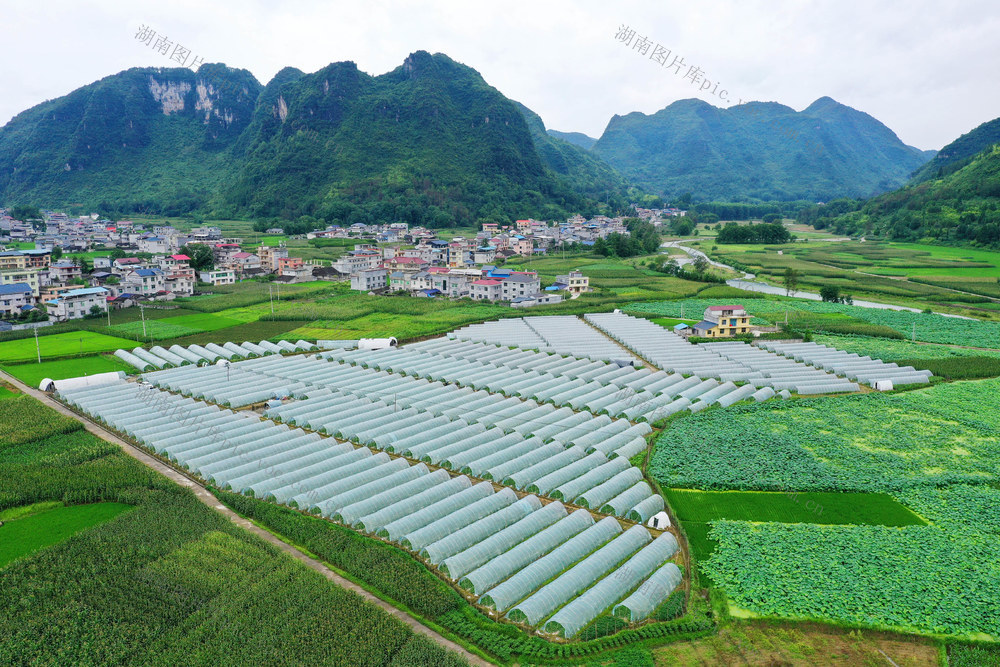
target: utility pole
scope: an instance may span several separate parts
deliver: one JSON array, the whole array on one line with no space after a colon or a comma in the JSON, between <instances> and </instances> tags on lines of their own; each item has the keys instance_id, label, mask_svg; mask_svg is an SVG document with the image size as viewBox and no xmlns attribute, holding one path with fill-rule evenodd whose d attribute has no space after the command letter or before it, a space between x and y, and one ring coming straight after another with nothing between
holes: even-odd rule
<instances>
[{"instance_id":1,"label":"utility pole","mask_svg":"<svg viewBox=\"0 0 1000 667\"><path fill-rule=\"evenodd\" d=\"M145 341L147 334L146 329L146 325L144 317L144 306L140 301L139 305L142 323L143 329L143 337Z\"/></svg>"},{"instance_id":2,"label":"utility pole","mask_svg":"<svg viewBox=\"0 0 1000 667\"><path fill-rule=\"evenodd\" d=\"M36 349L37 359L38 363L41 363L40 352L39 342L38 337L38 326L33 327L34 335L36 342Z\"/></svg>"},{"instance_id":3,"label":"utility pole","mask_svg":"<svg viewBox=\"0 0 1000 667\"><path fill-rule=\"evenodd\" d=\"M269 293L270 301L271 313L273 316L274 312L274 305L273 292L272 285L269 285Z\"/></svg>"}]
</instances>

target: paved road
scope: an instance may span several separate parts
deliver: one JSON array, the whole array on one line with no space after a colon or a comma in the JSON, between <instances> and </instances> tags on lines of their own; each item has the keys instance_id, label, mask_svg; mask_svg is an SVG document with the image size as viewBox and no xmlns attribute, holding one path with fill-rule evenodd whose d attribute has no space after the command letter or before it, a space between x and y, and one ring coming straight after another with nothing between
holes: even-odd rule
<instances>
[{"instance_id":1,"label":"paved road","mask_svg":"<svg viewBox=\"0 0 1000 667\"><path fill-rule=\"evenodd\" d=\"M485 667L492 664L429 628L407 614L331 570L324 563L310 557L239 515L224 505L201 484L86 418L72 411L43 392L28 386L6 372L0 371L0 376L7 382L65 415L80 421L88 431L101 438L118 445L130 456L180 485L190 489L202 502L227 518L235 524L259 537L323 576L334 584L356 593L406 624L415 632L423 635L445 648L461 655L469 664Z\"/></svg>"}]
</instances>

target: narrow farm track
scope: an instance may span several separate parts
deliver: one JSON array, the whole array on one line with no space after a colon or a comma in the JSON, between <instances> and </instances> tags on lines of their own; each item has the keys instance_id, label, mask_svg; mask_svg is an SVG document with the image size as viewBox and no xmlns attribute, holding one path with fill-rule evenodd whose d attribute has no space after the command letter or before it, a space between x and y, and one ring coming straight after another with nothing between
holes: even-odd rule
<instances>
[{"instance_id":1,"label":"narrow farm track","mask_svg":"<svg viewBox=\"0 0 1000 667\"><path fill-rule=\"evenodd\" d=\"M201 502L223 515L233 523L250 532L322 575L329 581L362 597L404 623L415 632L460 655L470 664L485 667L493 664L445 637L351 581L339 575L320 561L310 557L266 530L244 518L224 505L203 485L110 432L96 423L73 411L44 393L27 385L0 369L0 376L5 381L64 415L80 421L89 432L105 440L120 446L125 453L179 485L191 490Z\"/></svg>"}]
</instances>

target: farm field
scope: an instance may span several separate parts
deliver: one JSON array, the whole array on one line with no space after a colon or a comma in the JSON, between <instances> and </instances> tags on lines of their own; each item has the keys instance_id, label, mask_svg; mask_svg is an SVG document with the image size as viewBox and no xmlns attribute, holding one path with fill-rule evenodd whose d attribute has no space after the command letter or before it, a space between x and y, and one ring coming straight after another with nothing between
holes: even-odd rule
<instances>
[{"instance_id":1,"label":"farm field","mask_svg":"<svg viewBox=\"0 0 1000 667\"><path fill-rule=\"evenodd\" d=\"M13 391L11 387L5 383L0 382L0 399L9 398L18 395L17 392Z\"/></svg>"},{"instance_id":2,"label":"farm field","mask_svg":"<svg viewBox=\"0 0 1000 667\"><path fill-rule=\"evenodd\" d=\"M718 544L708 537L711 523L722 519L757 522L832 524L865 524L897 526L926 524L921 518L886 494L805 492L703 491L684 489L664 489L664 495L684 529L696 561L705 561Z\"/></svg>"},{"instance_id":3,"label":"farm field","mask_svg":"<svg viewBox=\"0 0 1000 667\"><path fill-rule=\"evenodd\" d=\"M896 394L868 394L743 405L689 416L671 423L657 445L650 462L650 472L662 484L673 487L744 490L893 492L913 486L998 481L996 462L1000 453L1000 410L969 411L969 405L995 405L1000 379L950 383Z\"/></svg>"},{"instance_id":4,"label":"farm field","mask_svg":"<svg viewBox=\"0 0 1000 667\"><path fill-rule=\"evenodd\" d=\"M102 354L86 357L72 359L48 361L0 366L0 369L4 370L30 386L37 387L40 381L45 378L56 380L108 372L118 371L133 372L133 368L111 355Z\"/></svg>"},{"instance_id":5,"label":"farm field","mask_svg":"<svg viewBox=\"0 0 1000 667\"><path fill-rule=\"evenodd\" d=\"M1000 500L995 462L1000 454L1000 423L994 410L969 411L969 406L993 404L1000 384L996 379L939 385L892 395L872 394L743 406L691 416L672 422L657 445L649 469L660 484L708 489L785 490L778 511L752 503L726 503L722 495L672 489L666 493L690 539L699 572L725 591L736 614L839 622L870 627L981 638L1000 635L1000 606L993 592L1000 577L1000 526L992 509ZM879 493L874 502L865 501L862 513L839 521L847 494L816 496L808 492L837 490Z\"/></svg>"},{"instance_id":6,"label":"farm field","mask_svg":"<svg viewBox=\"0 0 1000 667\"><path fill-rule=\"evenodd\" d=\"M132 348L136 346L136 341L88 331L67 332L38 337L38 348L43 359L48 358L98 352L112 351L121 348ZM34 337L0 342L0 359L4 362L24 361L36 358L36 341Z\"/></svg>"},{"instance_id":7,"label":"farm field","mask_svg":"<svg viewBox=\"0 0 1000 667\"><path fill-rule=\"evenodd\" d=\"M69 502L69 513L99 506L85 503L125 503L134 509L0 568L0 634L0 663L11 664L64 662L78 664L294 664L311 663L457 666L465 662L411 631L406 625L247 533L197 500L192 494L131 459L118 448L83 431L78 421L66 420L75 426L65 434L23 440L16 444L0 436L0 510L57 499ZM0 411L0 433L10 432L27 413ZM25 396L36 406L31 414L36 422L60 422L58 414ZM20 523L59 516L54 509L0 526L0 535Z\"/></svg>"},{"instance_id":8,"label":"farm field","mask_svg":"<svg viewBox=\"0 0 1000 667\"><path fill-rule=\"evenodd\" d=\"M79 429L79 423L72 419L63 416L47 408L28 395L19 394L4 399L3 407L0 411L0 452L3 447L20 444L62 433L68 433Z\"/></svg>"},{"instance_id":9,"label":"farm field","mask_svg":"<svg viewBox=\"0 0 1000 667\"><path fill-rule=\"evenodd\" d=\"M792 667L809 667L818 664L852 667L858 665L885 665L886 657L899 667L939 667L939 652L933 641L900 634L850 630L812 623L785 623L754 621L742 621L726 626L715 636L653 649L655 666L700 667L705 666L744 667L772 667L777 664Z\"/></svg>"},{"instance_id":10,"label":"farm field","mask_svg":"<svg viewBox=\"0 0 1000 667\"><path fill-rule=\"evenodd\" d=\"M973 356L993 356L1000 357L1000 349L992 350L974 349L938 344L917 343L907 340L897 340L873 337L826 334L818 334L813 337L814 342L861 355L881 359L888 362L906 359L932 359L961 358Z\"/></svg>"},{"instance_id":11,"label":"farm field","mask_svg":"<svg viewBox=\"0 0 1000 667\"><path fill-rule=\"evenodd\" d=\"M71 506L51 509L14 520L6 520L0 528L0 569L17 559L58 543L85 529L107 522L131 508L128 504L110 502Z\"/></svg>"},{"instance_id":12,"label":"farm field","mask_svg":"<svg viewBox=\"0 0 1000 667\"><path fill-rule=\"evenodd\" d=\"M816 292L825 285L838 286L842 292L858 298L867 298L914 306L928 304L959 312L975 312L977 305L986 305L988 314L997 305L989 300L1000 298L1000 253L963 248L951 248L916 244L840 242L814 242L779 245L716 245L704 240L695 244L718 261L742 267L775 284L782 285L785 269L792 268L799 272L799 288Z\"/></svg>"},{"instance_id":13,"label":"farm field","mask_svg":"<svg viewBox=\"0 0 1000 667\"><path fill-rule=\"evenodd\" d=\"M654 323L664 327L672 329L675 325L683 323L692 326L700 320L673 318L663 318L657 318L650 320Z\"/></svg>"},{"instance_id":14,"label":"farm field","mask_svg":"<svg viewBox=\"0 0 1000 667\"><path fill-rule=\"evenodd\" d=\"M196 313L152 320L147 322L135 321L114 325L109 329L113 332L142 339L144 327L147 340L163 340L221 329L238 325L240 321L227 318L216 313Z\"/></svg>"}]
</instances>

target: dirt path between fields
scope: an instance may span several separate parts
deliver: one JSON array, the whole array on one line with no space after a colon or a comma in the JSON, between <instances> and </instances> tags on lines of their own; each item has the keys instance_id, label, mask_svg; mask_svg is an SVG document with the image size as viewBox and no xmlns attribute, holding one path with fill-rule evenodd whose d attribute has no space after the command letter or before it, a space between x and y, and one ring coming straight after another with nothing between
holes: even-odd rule
<instances>
[{"instance_id":1,"label":"dirt path between fields","mask_svg":"<svg viewBox=\"0 0 1000 667\"><path fill-rule=\"evenodd\" d=\"M459 654L470 664L485 667L493 664L476 655L424 625L412 617L347 579L337 574L320 561L310 557L266 530L254 524L222 504L209 490L199 483L93 422L69 409L43 392L28 386L8 373L0 371L0 376L7 382L62 414L80 421L88 432L120 446L125 453L181 486L190 489L201 502L218 512L240 527L254 534L323 576L329 581L362 597L404 623L415 632L425 636L444 648Z\"/></svg>"}]
</instances>

